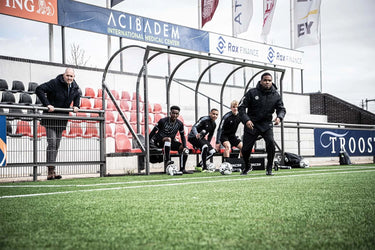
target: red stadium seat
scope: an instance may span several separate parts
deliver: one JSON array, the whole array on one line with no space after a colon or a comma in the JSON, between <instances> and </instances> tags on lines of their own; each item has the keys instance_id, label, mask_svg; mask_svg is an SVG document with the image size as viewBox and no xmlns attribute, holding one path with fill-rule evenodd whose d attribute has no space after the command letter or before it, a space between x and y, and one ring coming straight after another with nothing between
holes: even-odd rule
<instances>
[{"instance_id":1,"label":"red stadium seat","mask_svg":"<svg viewBox=\"0 0 375 250\"><path fill-rule=\"evenodd\" d=\"M91 109L92 107L91 101L89 99L85 98L81 98L81 102L80 107L82 109Z\"/></svg>"},{"instance_id":2,"label":"red stadium seat","mask_svg":"<svg viewBox=\"0 0 375 250\"><path fill-rule=\"evenodd\" d=\"M23 136L27 136L32 137L33 135L31 129L30 123L27 121L19 120L17 123L16 134L22 134Z\"/></svg>"},{"instance_id":3,"label":"red stadium seat","mask_svg":"<svg viewBox=\"0 0 375 250\"><path fill-rule=\"evenodd\" d=\"M122 91L121 94L121 100L125 100L130 101L131 99L130 95L128 91Z\"/></svg>"},{"instance_id":4,"label":"red stadium seat","mask_svg":"<svg viewBox=\"0 0 375 250\"><path fill-rule=\"evenodd\" d=\"M111 101L113 100L107 100L106 103L107 103L106 110L113 111L117 110L116 109L116 108L113 102Z\"/></svg>"},{"instance_id":5,"label":"red stadium seat","mask_svg":"<svg viewBox=\"0 0 375 250\"><path fill-rule=\"evenodd\" d=\"M110 124L106 124L105 129L105 135L106 139L108 137L114 137L113 134L112 128Z\"/></svg>"},{"instance_id":6,"label":"red stadium seat","mask_svg":"<svg viewBox=\"0 0 375 250\"><path fill-rule=\"evenodd\" d=\"M39 121L38 123L37 128L37 137L39 138L45 136L46 136L46 128L44 126L40 125Z\"/></svg>"},{"instance_id":7,"label":"red stadium seat","mask_svg":"<svg viewBox=\"0 0 375 250\"><path fill-rule=\"evenodd\" d=\"M98 89L98 93L97 96L98 98L102 98L102 89ZM108 95L109 94L105 93L105 99L108 99Z\"/></svg>"},{"instance_id":8,"label":"red stadium seat","mask_svg":"<svg viewBox=\"0 0 375 250\"><path fill-rule=\"evenodd\" d=\"M136 112L131 112L130 115L130 121L128 121L132 124L136 124L137 122L137 116Z\"/></svg>"},{"instance_id":9,"label":"red stadium seat","mask_svg":"<svg viewBox=\"0 0 375 250\"><path fill-rule=\"evenodd\" d=\"M157 114L162 112L162 108L161 104L157 103L155 103L153 109L153 113Z\"/></svg>"},{"instance_id":10,"label":"red stadium seat","mask_svg":"<svg viewBox=\"0 0 375 250\"><path fill-rule=\"evenodd\" d=\"M133 95L132 100L135 101L136 101L136 96L137 96L136 92L133 92ZM143 101L140 94L138 95L139 99L139 102L143 102Z\"/></svg>"},{"instance_id":11,"label":"red stadium seat","mask_svg":"<svg viewBox=\"0 0 375 250\"><path fill-rule=\"evenodd\" d=\"M154 124L155 124L161 119L165 117L163 114L159 113L158 113L154 115Z\"/></svg>"},{"instance_id":12,"label":"red stadium seat","mask_svg":"<svg viewBox=\"0 0 375 250\"><path fill-rule=\"evenodd\" d=\"M95 92L93 88L87 87L85 89L85 94L84 96L92 98L95 98Z\"/></svg>"},{"instance_id":13,"label":"red stadium seat","mask_svg":"<svg viewBox=\"0 0 375 250\"><path fill-rule=\"evenodd\" d=\"M128 111L130 110L129 105L127 100L120 100L120 109L123 111Z\"/></svg>"},{"instance_id":14,"label":"red stadium seat","mask_svg":"<svg viewBox=\"0 0 375 250\"><path fill-rule=\"evenodd\" d=\"M103 108L102 100L98 98L96 98L94 102L94 107L92 108L102 110Z\"/></svg>"},{"instance_id":15,"label":"red stadium seat","mask_svg":"<svg viewBox=\"0 0 375 250\"><path fill-rule=\"evenodd\" d=\"M112 95L114 96L115 100L119 100L120 98L119 94L117 90L111 90Z\"/></svg>"},{"instance_id":16,"label":"red stadium seat","mask_svg":"<svg viewBox=\"0 0 375 250\"><path fill-rule=\"evenodd\" d=\"M184 119L182 115L179 115L178 118L181 122L182 120L182 123L184 123Z\"/></svg>"},{"instance_id":17,"label":"red stadium seat","mask_svg":"<svg viewBox=\"0 0 375 250\"><path fill-rule=\"evenodd\" d=\"M115 137L115 151L116 153L125 152L131 152L132 150L132 146L130 141L126 134L120 134Z\"/></svg>"},{"instance_id":18,"label":"red stadium seat","mask_svg":"<svg viewBox=\"0 0 375 250\"><path fill-rule=\"evenodd\" d=\"M148 123L151 124L152 124L152 118L149 114L148 119ZM141 124L144 124L145 122L145 117L146 116L142 115L142 119Z\"/></svg>"},{"instance_id":19,"label":"red stadium seat","mask_svg":"<svg viewBox=\"0 0 375 250\"><path fill-rule=\"evenodd\" d=\"M75 113L75 116L78 117L82 117L87 118L87 114L83 112L82 112ZM77 122L79 123L84 121L85 122L88 120L73 119L69 121L74 122L78 123Z\"/></svg>"},{"instance_id":20,"label":"red stadium seat","mask_svg":"<svg viewBox=\"0 0 375 250\"><path fill-rule=\"evenodd\" d=\"M81 136L84 138L100 137L99 136L98 130L95 123L87 123L87 125L84 135Z\"/></svg>"},{"instance_id":21,"label":"red stadium seat","mask_svg":"<svg viewBox=\"0 0 375 250\"><path fill-rule=\"evenodd\" d=\"M117 112L117 115L116 124L124 124L125 123L121 116L119 112ZM126 119L128 119L127 115L126 114L125 112L124 114Z\"/></svg>"},{"instance_id":22,"label":"red stadium seat","mask_svg":"<svg viewBox=\"0 0 375 250\"><path fill-rule=\"evenodd\" d=\"M112 111L106 111L105 114L105 122L108 123L115 123L115 117Z\"/></svg>"},{"instance_id":23,"label":"red stadium seat","mask_svg":"<svg viewBox=\"0 0 375 250\"><path fill-rule=\"evenodd\" d=\"M115 127L115 136L117 136L119 134L126 134L126 130L124 125L122 124L116 124Z\"/></svg>"},{"instance_id":24,"label":"red stadium seat","mask_svg":"<svg viewBox=\"0 0 375 250\"><path fill-rule=\"evenodd\" d=\"M71 138L80 137L83 135L83 131L81 126L80 123L70 123L70 127L69 132L66 136L67 138Z\"/></svg>"}]
</instances>

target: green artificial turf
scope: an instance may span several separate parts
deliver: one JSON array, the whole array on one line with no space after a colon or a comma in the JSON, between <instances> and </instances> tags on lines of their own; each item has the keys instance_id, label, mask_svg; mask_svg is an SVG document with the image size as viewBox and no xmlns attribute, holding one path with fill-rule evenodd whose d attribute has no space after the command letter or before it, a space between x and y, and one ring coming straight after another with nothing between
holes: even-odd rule
<instances>
[{"instance_id":1,"label":"green artificial turf","mask_svg":"<svg viewBox=\"0 0 375 250\"><path fill-rule=\"evenodd\" d=\"M240 176L237 172L227 177L219 174L197 173L192 175L174 176L160 175L81 179L7 184L3 182L0 186L0 249L255 249L375 249L375 165L355 166L314 167L305 169L279 170L275 176L265 176L264 171L255 171L246 176Z\"/></svg>"}]
</instances>

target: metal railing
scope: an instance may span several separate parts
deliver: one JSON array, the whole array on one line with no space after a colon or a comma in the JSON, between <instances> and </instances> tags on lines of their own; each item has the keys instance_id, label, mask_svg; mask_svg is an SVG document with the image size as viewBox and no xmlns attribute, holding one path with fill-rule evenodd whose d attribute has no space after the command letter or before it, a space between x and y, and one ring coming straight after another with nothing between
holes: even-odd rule
<instances>
[{"instance_id":1,"label":"metal railing","mask_svg":"<svg viewBox=\"0 0 375 250\"><path fill-rule=\"evenodd\" d=\"M48 109L45 107L30 105L24 106L16 104L6 104L0 103L0 115L6 117L7 141L7 165L0 167L0 178L9 178L28 177L32 176L33 181L37 180L39 176L46 175L47 168L51 163L47 161L46 153L47 149L47 139L45 127L40 124L41 119L46 121L58 119L61 120L67 120L67 125L66 129L63 133L56 161L51 164L56 165L56 173L63 175L88 174L98 174L103 177L106 171L105 158L105 143L104 131L105 123L103 110L80 110L77 114L72 113L72 109L55 108L56 111L70 113L66 115L41 114L41 111Z\"/></svg>"}]
</instances>

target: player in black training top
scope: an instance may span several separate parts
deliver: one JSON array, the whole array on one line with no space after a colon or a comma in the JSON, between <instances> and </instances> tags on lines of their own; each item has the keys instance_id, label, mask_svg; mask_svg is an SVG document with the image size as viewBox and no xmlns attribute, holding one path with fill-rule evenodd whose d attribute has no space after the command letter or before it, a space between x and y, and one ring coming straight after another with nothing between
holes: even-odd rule
<instances>
[{"instance_id":1,"label":"player in black training top","mask_svg":"<svg viewBox=\"0 0 375 250\"><path fill-rule=\"evenodd\" d=\"M238 127L241 122L241 120L238 114L238 101L234 100L231 103L231 111L225 114L222 118L217 131L217 135L216 139L217 149L221 148L220 147L220 143L225 147L223 155L224 157L224 162L229 158L230 154L231 147L234 146L242 150L242 142L240 138L236 134Z\"/></svg>"},{"instance_id":2,"label":"player in black training top","mask_svg":"<svg viewBox=\"0 0 375 250\"><path fill-rule=\"evenodd\" d=\"M206 161L212 158L216 150L211 146L210 142L214 134L216 126L215 120L217 119L219 113L217 109L213 108L210 112L209 116L204 116L199 119L192 127L191 131L188 136L188 141L196 148L201 149L201 156L202 160L201 161L196 168L197 170L207 170L207 166ZM207 135L209 138L205 139ZM202 168L203 165L203 169Z\"/></svg>"},{"instance_id":3,"label":"player in black training top","mask_svg":"<svg viewBox=\"0 0 375 250\"><path fill-rule=\"evenodd\" d=\"M188 150L186 146L186 141L184 133L184 127L183 122L177 119L181 109L177 106L170 106L170 116L162 118L159 120L149 135L150 143L150 147L154 147L163 148L164 156L164 172L167 166L174 163L171 159L170 155L170 151L173 150L179 151L180 155L180 170L184 173L190 173L185 170L185 167L188 155ZM175 138L178 131L180 133L181 143Z\"/></svg>"}]
</instances>

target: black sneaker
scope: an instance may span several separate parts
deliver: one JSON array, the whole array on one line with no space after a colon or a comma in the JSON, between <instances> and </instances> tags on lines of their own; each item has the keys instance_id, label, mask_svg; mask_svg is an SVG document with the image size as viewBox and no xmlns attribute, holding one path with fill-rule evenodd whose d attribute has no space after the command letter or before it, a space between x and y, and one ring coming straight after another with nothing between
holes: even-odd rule
<instances>
[{"instance_id":1,"label":"black sneaker","mask_svg":"<svg viewBox=\"0 0 375 250\"><path fill-rule=\"evenodd\" d=\"M243 171L242 170L240 175L246 175L253 170L252 167L247 167L249 168L245 168Z\"/></svg>"},{"instance_id":2,"label":"black sneaker","mask_svg":"<svg viewBox=\"0 0 375 250\"><path fill-rule=\"evenodd\" d=\"M266 175L271 176L275 175L274 174L273 175L272 170L267 170L266 173Z\"/></svg>"}]
</instances>

